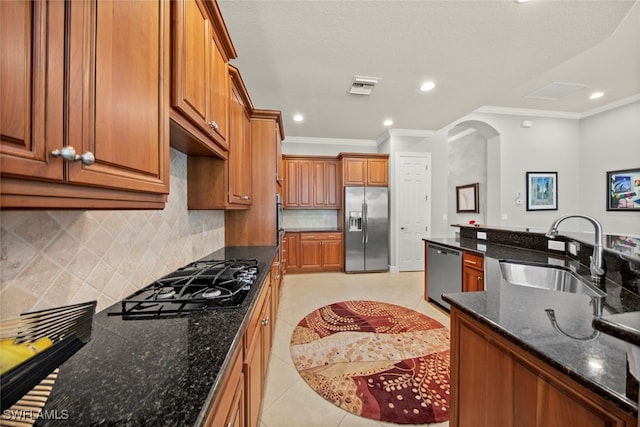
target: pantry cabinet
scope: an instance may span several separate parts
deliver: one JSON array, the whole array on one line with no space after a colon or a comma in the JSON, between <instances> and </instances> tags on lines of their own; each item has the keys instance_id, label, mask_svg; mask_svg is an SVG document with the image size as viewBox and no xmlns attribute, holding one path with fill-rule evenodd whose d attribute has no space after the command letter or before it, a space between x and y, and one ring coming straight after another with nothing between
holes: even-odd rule
<instances>
[{"instance_id":1,"label":"pantry cabinet","mask_svg":"<svg viewBox=\"0 0 640 427\"><path fill-rule=\"evenodd\" d=\"M451 313L451 410L450 426L455 427L491 427L495 426L530 427L540 426L551 427L564 427L568 425L602 427L634 427L638 424L636 419L605 400L593 392L506 339L494 331L452 306Z\"/></svg>"},{"instance_id":2,"label":"pantry cabinet","mask_svg":"<svg viewBox=\"0 0 640 427\"><path fill-rule=\"evenodd\" d=\"M484 258L482 254L480 254L468 251L464 251L462 256L463 264L463 279L462 288L463 292L472 291L484 291Z\"/></svg>"},{"instance_id":3,"label":"pantry cabinet","mask_svg":"<svg viewBox=\"0 0 640 427\"><path fill-rule=\"evenodd\" d=\"M388 186L388 154L367 154L341 153L339 157L342 173L342 185L347 186Z\"/></svg>"},{"instance_id":4,"label":"pantry cabinet","mask_svg":"<svg viewBox=\"0 0 640 427\"><path fill-rule=\"evenodd\" d=\"M220 155L225 158L224 152L229 149L229 83L227 65L229 59L235 58L236 54L225 28L216 3L202 0L172 0L172 80L171 103L172 136L171 143L177 149L191 155Z\"/></svg>"},{"instance_id":5,"label":"pantry cabinet","mask_svg":"<svg viewBox=\"0 0 640 427\"><path fill-rule=\"evenodd\" d=\"M120 2L78 1L73 2L44 1L40 2L0 2L2 25L2 74L0 167L2 171L2 208L163 208L168 190L169 142L168 105L169 83L169 3L164 1Z\"/></svg>"},{"instance_id":6,"label":"pantry cabinet","mask_svg":"<svg viewBox=\"0 0 640 427\"><path fill-rule=\"evenodd\" d=\"M313 157L315 156L299 157L283 156L284 170L284 195L283 206L287 208L322 209L338 209L340 202L337 181L337 160L333 158Z\"/></svg>"}]
</instances>

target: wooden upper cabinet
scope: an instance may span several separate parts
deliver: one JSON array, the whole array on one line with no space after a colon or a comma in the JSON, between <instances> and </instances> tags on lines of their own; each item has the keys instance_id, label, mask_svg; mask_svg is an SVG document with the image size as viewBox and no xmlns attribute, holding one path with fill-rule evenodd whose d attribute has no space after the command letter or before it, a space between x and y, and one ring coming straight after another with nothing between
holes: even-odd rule
<instances>
[{"instance_id":1,"label":"wooden upper cabinet","mask_svg":"<svg viewBox=\"0 0 640 427\"><path fill-rule=\"evenodd\" d=\"M64 179L62 161L52 167L49 163L49 150L62 147L64 142L63 129L63 114L65 11L63 3L52 1L1 1L0 6L0 45L3 56L0 71L0 131L1 135L0 150L0 169L3 175L21 176L60 181Z\"/></svg>"},{"instance_id":2,"label":"wooden upper cabinet","mask_svg":"<svg viewBox=\"0 0 640 427\"><path fill-rule=\"evenodd\" d=\"M171 107L172 133L171 144L177 149L191 155L218 155L223 158L229 147L229 96L228 61L236 56L216 3L202 0L172 0L172 82Z\"/></svg>"},{"instance_id":3,"label":"wooden upper cabinet","mask_svg":"<svg viewBox=\"0 0 640 427\"><path fill-rule=\"evenodd\" d=\"M168 115L169 59L166 53L169 39L169 5L163 1L127 2L53 2L2 2L2 50L10 60L2 60L2 207L19 208L33 207L52 208L163 208L168 191L169 137ZM67 160L57 155L62 148ZM83 157L74 158L72 150Z\"/></svg>"},{"instance_id":4,"label":"wooden upper cabinet","mask_svg":"<svg viewBox=\"0 0 640 427\"><path fill-rule=\"evenodd\" d=\"M368 186L388 186L388 158L368 158L367 161L367 174L366 172Z\"/></svg>"},{"instance_id":5,"label":"wooden upper cabinet","mask_svg":"<svg viewBox=\"0 0 640 427\"><path fill-rule=\"evenodd\" d=\"M276 124L275 131L274 129L275 134L274 141L276 141L276 183L280 186L282 186L284 180L283 175L283 170L282 149L281 130L279 124Z\"/></svg>"},{"instance_id":6,"label":"wooden upper cabinet","mask_svg":"<svg viewBox=\"0 0 640 427\"><path fill-rule=\"evenodd\" d=\"M113 1L71 2L70 55L69 67L71 76L69 92L69 144L84 152L95 153L95 164L88 166L78 162L69 164L69 181L141 191L168 193L168 165L169 161L167 96L168 92L168 57L165 53L168 42L169 16L168 3L160 1L131 2ZM95 57L88 56L87 50L94 53Z\"/></svg>"},{"instance_id":7,"label":"wooden upper cabinet","mask_svg":"<svg viewBox=\"0 0 640 427\"><path fill-rule=\"evenodd\" d=\"M344 153L339 156L342 169L342 183L346 186L388 186L388 154L362 154Z\"/></svg>"},{"instance_id":8,"label":"wooden upper cabinet","mask_svg":"<svg viewBox=\"0 0 640 427\"><path fill-rule=\"evenodd\" d=\"M337 175L337 161L332 160L313 161L313 186L314 198L313 202L315 207L335 208L338 206Z\"/></svg>"},{"instance_id":9,"label":"wooden upper cabinet","mask_svg":"<svg viewBox=\"0 0 640 427\"><path fill-rule=\"evenodd\" d=\"M283 161L285 172L284 193L285 195L283 205L290 208L304 208L309 209L313 208L336 209L339 205L339 200L337 184L337 161L333 159L309 156L310 157L285 157Z\"/></svg>"},{"instance_id":10,"label":"wooden upper cabinet","mask_svg":"<svg viewBox=\"0 0 640 427\"><path fill-rule=\"evenodd\" d=\"M230 140L228 164L229 170L229 204L250 205L252 192L252 164L250 130L251 126L248 109L250 108L248 95L237 69L230 67L231 74L230 133Z\"/></svg>"}]
</instances>

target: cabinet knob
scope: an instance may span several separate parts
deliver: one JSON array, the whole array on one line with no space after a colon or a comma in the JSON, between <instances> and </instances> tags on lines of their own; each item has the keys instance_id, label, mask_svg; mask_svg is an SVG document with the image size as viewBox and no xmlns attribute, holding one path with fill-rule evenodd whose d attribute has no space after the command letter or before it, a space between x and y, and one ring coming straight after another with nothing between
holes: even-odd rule
<instances>
[{"instance_id":1,"label":"cabinet knob","mask_svg":"<svg viewBox=\"0 0 640 427\"><path fill-rule=\"evenodd\" d=\"M85 152L80 155L77 154L75 149L71 146L65 146L60 149L56 149L51 151L51 155L56 158L61 157L63 160L72 162L79 161L85 165L91 165L95 163L95 157L93 153L89 152Z\"/></svg>"},{"instance_id":2,"label":"cabinet knob","mask_svg":"<svg viewBox=\"0 0 640 427\"><path fill-rule=\"evenodd\" d=\"M261 324L264 326L268 326L270 321L270 318L269 317L265 317L262 321Z\"/></svg>"},{"instance_id":3,"label":"cabinet knob","mask_svg":"<svg viewBox=\"0 0 640 427\"><path fill-rule=\"evenodd\" d=\"M250 200L250 197L245 195L246 196L242 196L242 199L245 200Z\"/></svg>"},{"instance_id":4,"label":"cabinet knob","mask_svg":"<svg viewBox=\"0 0 640 427\"><path fill-rule=\"evenodd\" d=\"M219 128L218 124L214 121L212 121L208 123L211 128L215 130L217 130Z\"/></svg>"}]
</instances>

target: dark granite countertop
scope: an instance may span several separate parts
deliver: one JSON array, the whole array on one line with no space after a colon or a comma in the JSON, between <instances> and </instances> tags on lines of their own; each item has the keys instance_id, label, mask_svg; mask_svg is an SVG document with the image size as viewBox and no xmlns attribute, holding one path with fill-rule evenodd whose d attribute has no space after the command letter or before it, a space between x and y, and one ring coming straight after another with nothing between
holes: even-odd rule
<instances>
[{"instance_id":1,"label":"dark granite countertop","mask_svg":"<svg viewBox=\"0 0 640 427\"><path fill-rule=\"evenodd\" d=\"M218 310L202 313L190 313L179 317L126 320L119 316L107 315L115 306L106 309L95 315L91 341L60 366L59 374L44 410L51 414L58 414L58 420L39 419L35 425L94 426L179 426L203 425L207 409L220 391L220 383L234 350L241 344L249 313L256 303L256 298L265 281L277 251L277 247L226 247L201 259L205 260L244 258L256 258L259 262L259 275L240 308Z\"/></svg>"},{"instance_id":2,"label":"dark granite countertop","mask_svg":"<svg viewBox=\"0 0 640 427\"><path fill-rule=\"evenodd\" d=\"M559 254L501 245L470 239L429 238L423 240L459 249L480 252L485 255L485 291L445 294L443 298L448 302L519 346L636 417L638 412L634 391L627 388L627 354L624 342L607 334L594 331L592 324L595 314L601 314L605 316L625 314L633 317L640 308L640 297L612 280L607 280L599 286L607 293L600 313L594 313L595 305L588 296L533 288L510 284L502 278L498 260L512 260L565 266L575 270L578 274L589 277L588 268L569 258ZM556 329L547 315L546 309L554 310L558 325L567 335Z\"/></svg>"},{"instance_id":3,"label":"dark granite countertop","mask_svg":"<svg viewBox=\"0 0 640 427\"><path fill-rule=\"evenodd\" d=\"M293 233L294 232L340 232L343 230L341 230L336 227L329 227L325 228L321 227L313 227L309 228L285 228L285 231Z\"/></svg>"}]
</instances>

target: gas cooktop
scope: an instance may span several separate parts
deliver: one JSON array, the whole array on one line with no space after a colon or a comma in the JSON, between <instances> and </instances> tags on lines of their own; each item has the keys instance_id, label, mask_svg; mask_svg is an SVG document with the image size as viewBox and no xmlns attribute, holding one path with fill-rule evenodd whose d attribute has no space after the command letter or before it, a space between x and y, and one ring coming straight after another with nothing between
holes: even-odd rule
<instances>
[{"instance_id":1,"label":"gas cooktop","mask_svg":"<svg viewBox=\"0 0 640 427\"><path fill-rule=\"evenodd\" d=\"M157 280L151 284L137 291L120 302L121 310L109 312L109 315L121 315L125 317L153 317L169 315L176 315L188 312L235 308L240 307L258 274L258 261L254 259L235 259L231 260L198 261L187 265Z\"/></svg>"}]
</instances>

